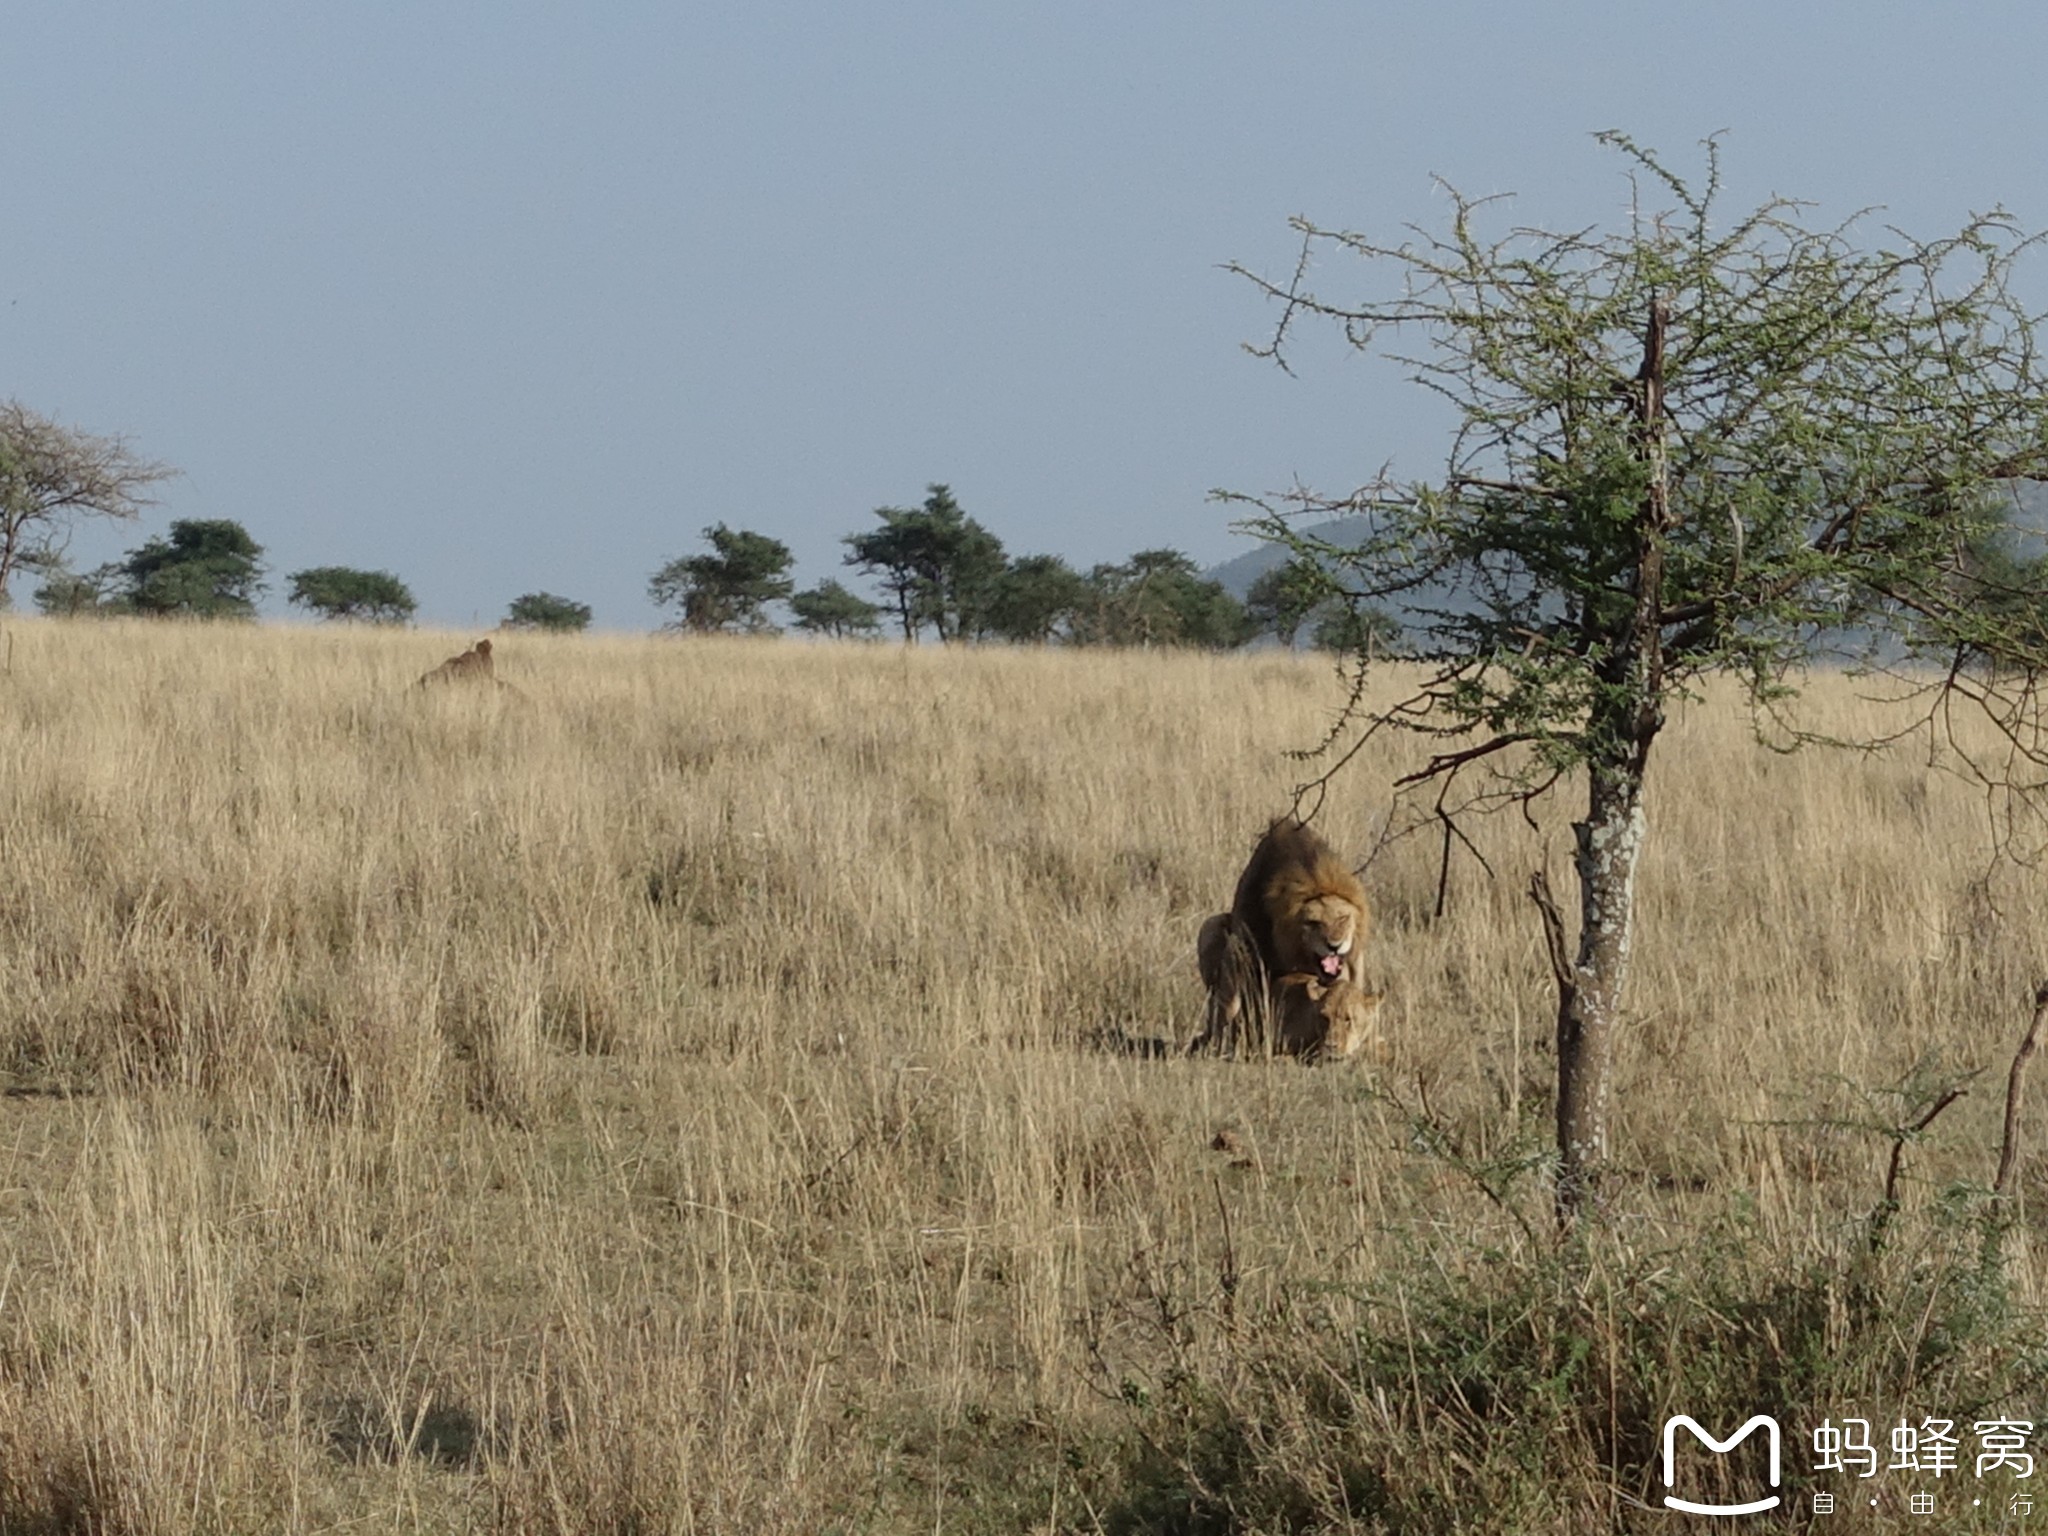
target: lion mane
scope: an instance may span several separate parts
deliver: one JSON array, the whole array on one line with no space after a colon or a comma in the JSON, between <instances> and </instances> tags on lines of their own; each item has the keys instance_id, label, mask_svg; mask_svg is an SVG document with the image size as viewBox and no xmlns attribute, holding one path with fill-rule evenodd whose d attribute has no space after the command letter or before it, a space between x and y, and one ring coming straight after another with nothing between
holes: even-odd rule
<instances>
[{"instance_id":1,"label":"lion mane","mask_svg":"<svg viewBox=\"0 0 2048 1536\"><path fill-rule=\"evenodd\" d=\"M1364 886L1321 837L1292 817L1275 820L1261 838L1238 881L1230 911L1206 919L1197 938L1197 966L1208 995L1203 1029L1189 1050L1263 1043L1284 1054L1350 1056L1376 1041L1379 999L1361 984L1360 961L1370 922Z\"/></svg>"}]
</instances>

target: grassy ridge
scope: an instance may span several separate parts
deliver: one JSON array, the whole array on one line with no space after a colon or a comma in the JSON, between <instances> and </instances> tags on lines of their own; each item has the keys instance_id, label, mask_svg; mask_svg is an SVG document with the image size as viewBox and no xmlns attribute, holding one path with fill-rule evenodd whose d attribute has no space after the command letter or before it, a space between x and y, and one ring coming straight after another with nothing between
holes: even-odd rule
<instances>
[{"instance_id":1,"label":"grassy ridge","mask_svg":"<svg viewBox=\"0 0 2048 1536\"><path fill-rule=\"evenodd\" d=\"M1460 853L1440 922L1434 840L1393 840L1370 867L1395 1063L1385 1072L1137 1059L1098 1048L1103 1032L1184 1040L1199 1016L1191 938L1302 771L1277 749L1314 742L1342 694L1316 661L517 636L499 648L519 695L410 690L457 641L428 634L18 622L0 695L0 1234L0 1525L11 1530L714 1530L1447 1528L1499 1507L1553 1528L1607 1529L1646 1496L1643 1424L1818 1391L1931 1414L2014 1389L2039 1273L2019 1229L1996 1276L1977 1262L1986 1228L1957 1182L1989 1180L1999 1106L1988 1078L1913 1146L1890 1248L1858 1258L1895 1126L1952 1074L2008 1060L2048 931L2040 881L1988 868L1984 802L1909 747L1876 756L1765 753L1732 708L1690 706L1659 745L1630 1028L1620 1046L1621 1222L1591 1253L1553 1253L1543 1226L1552 997L1525 877L1546 860L1563 888L1569 805L1473 828L1497 879ZM1414 762L1376 744L1341 782L1318 824L1361 857L1387 823L1389 782ZM1836 679L1817 682L1812 722L1846 735L1898 718Z\"/></svg>"}]
</instances>

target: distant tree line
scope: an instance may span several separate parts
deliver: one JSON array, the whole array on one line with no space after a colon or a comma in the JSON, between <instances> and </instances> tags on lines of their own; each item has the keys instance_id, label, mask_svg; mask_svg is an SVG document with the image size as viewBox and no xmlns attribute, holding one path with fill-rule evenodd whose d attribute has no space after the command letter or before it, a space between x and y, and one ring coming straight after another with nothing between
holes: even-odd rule
<instances>
[{"instance_id":1,"label":"distant tree line","mask_svg":"<svg viewBox=\"0 0 2048 1536\"><path fill-rule=\"evenodd\" d=\"M769 605L783 602L798 630L832 638L872 637L886 630L909 642L920 640L1230 649L1267 634L1292 645L1304 633L1317 645L1346 646L1369 635L1384 650L1398 635L1384 614L1358 613L1330 596L1327 584L1303 578L1293 566L1268 572L1241 603L1179 550L1151 549L1080 572L1056 554L1009 555L999 537L966 513L946 484L933 484L920 507L877 507L875 527L844 536L845 563L874 581L883 601L871 602L831 578L799 591L790 575L794 554L781 540L719 523L702 530L707 552L671 559L650 580L649 596L659 606L677 610L670 627L697 632L769 633L777 629Z\"/></svg>"},{"instance_id":2,"label":"distant tree line","mask_svg":"<svg viewBox=\"0 0 2048 1536\"><path fill-rule=\"evenodd\" d=\"M933 484L918 507L877 507L874 526L843 537L845 565L871 580L882 601L870 601L833 578L797 590L790 546L765 534L717 523L703 529L704 550L669 560L649 580L649 598L675 615L668 627L701 633L775 634L781 608L799 631L835 639L897 634L904 640L1231 649L1261 635L1343 649L1391 645L1399 636L1382 614L1355 611L1330 597L1330 583L1299 562L1264 574L1241 603L1178 549L1152 549L1081 572L1054 554L1009 555L998 536L965 512L947 485ZM149 502L148 489L174 471L136 456L121 439L76 432L9 402L0 403L0 607L16 570L35 574L34 600L44 613L248 619L267 586L262 548L239 522L226 519L180 519L117 561L79 572L64 559L65 542L82 515L133 521ZM410 623L418 605L407 584L390 571L327 564L287 575L286 602L323 620L381 625ZM512 601L502 622L508 628L579 632L592 622L590 606L549 592L529 592Z\"/></svg>"},{"instance_id":3,"label":"distant tree line","mask_svg":"<svg viewBox=\"0 0 2048 1536\"><path fill-rule=\"evenodd\" d=\"M40 576L32 597L41 611L51 616L134 615L222 620L253 619L257 598L267 589L261 548L238 521L223 520L173 520L167 537L151 539L121 559L84 572L73 571L59 554L19 563ZM418 604L406 583L388 571L320 565L287 576L287 603L329 621L389 625L410 623ZM592 622L591 606L548 592L524 593L509 605L503 628L579 632Z\"/></svg>"}]
</instances>

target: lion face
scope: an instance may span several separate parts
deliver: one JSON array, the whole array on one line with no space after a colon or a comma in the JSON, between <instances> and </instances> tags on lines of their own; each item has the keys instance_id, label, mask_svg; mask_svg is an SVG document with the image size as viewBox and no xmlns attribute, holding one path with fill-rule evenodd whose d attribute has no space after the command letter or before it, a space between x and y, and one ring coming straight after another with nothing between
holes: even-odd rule
<instances>
[{"instance_id":1,"label":"lion face","mask_svg":"<svg viewBox=\"0 0 2048 1536\"><path fill-rule=\"evenodd\" d=\"M1385 1059L1385 1045L1379 1030L1380 997L1346 984L1332 989L1323 1000L1322 1015L1326 1028L1320 1054L1327 1059L1349 1060L1363 1053L1374 1059Z\"/></svg>"},{"instance_id":2,"label":"lion face","mask_svg":"<svg viewBox=\"0 0 2048 1536\"><path fill-rule=\"evenodd\" d=\"M1292 975L1281 979L1277 988L1277 1049L1285 1054L1320 1060L1349 1060L1363 1053L1382 1059L1384 1050L1379 1030L1380 998L1345 979L1327 983L1317 975Z\"/></svg>"},{"instance_id":3,"label":"lion face","mask_svg":"<svg viewBox=\"0 0 2048 1536\"><path fill-rule=\"evenodd\" d=\"M1335 894L1320 894L1304 902L1296 915L1300 952L1327 982L1344 978L1346 962L1364 926L1363 916L1357 905Z\"/></svg>"}]
</instances>

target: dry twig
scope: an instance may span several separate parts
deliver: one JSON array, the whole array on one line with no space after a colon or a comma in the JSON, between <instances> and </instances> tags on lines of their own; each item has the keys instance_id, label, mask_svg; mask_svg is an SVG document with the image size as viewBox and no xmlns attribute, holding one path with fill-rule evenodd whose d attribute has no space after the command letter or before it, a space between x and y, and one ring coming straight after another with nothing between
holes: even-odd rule
<instances>
[{"instance_id":1,"label":"dry twig","mask_svg":"<svg viewBox=\"0 0 2048 1536\"><path fill-rule=\"evenodd\" d=\"M2026 1068L2037 1047L2044 1020L2048 1015L2048 980L2037 984L2031 1023L2016 1052L2009 1072L2000 1156L1992 1188L1996 1196L2008 1195L2017 1169L2019 1118Z\"/></svg>"}]
</instances>

